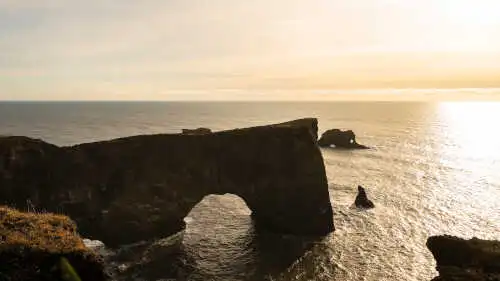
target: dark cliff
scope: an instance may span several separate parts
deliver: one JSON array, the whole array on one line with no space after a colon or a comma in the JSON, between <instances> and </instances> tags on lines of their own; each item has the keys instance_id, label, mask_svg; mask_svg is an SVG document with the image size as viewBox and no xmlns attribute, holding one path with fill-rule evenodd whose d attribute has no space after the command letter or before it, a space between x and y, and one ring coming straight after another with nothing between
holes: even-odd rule
<instances>
[{"instance_id":1,"label":"dark cliff","mask_svg":"<svg viewBox=\"0 0 500 281\"><path fill-rule=\"evenodd\" d=\"M318 120L315 118L301 118L303 119L298 119L290 121L277 124L273 126L280 127L300 127L307 128L315 141L318 139Z\"/></svg>"},{"instance_id":2,"label":"dark cliff","mask_svg":"<svg viewBox=\"0 0 500 281\"><path fill-rule=\"evenodd\" d=\"M230 193L240 196L251 210L257 226L283 233L311 235L324 235L334 230L332 210L322 156L311 133L312 124L302 121L298 126L274 125L226 131L202 135L185 135L181 134L137 136L68 147L58 147L41 141L23 137L0 137L0 203L23 209L28 202L37 208L66 214L76 221L80 232L85 237L101 240L109 245L115 245L168 236L182 230L185 226L183 219L205 195Z\"/></svg>"},{"instance_id":3,"label":"dark cliff","mask_svg":"<svg viewBox=\"0 0 500 281\"><path fill-rule=\"evenodd\" d=\"M436 261L438 270L440 275L432 280L436 281L496 281L500 280L500 241L484 240L474 238L467 240L456 237L444 235L445 236L433 236L428 239L427 246L432 253Z\"/></svg>"}]
</instances>

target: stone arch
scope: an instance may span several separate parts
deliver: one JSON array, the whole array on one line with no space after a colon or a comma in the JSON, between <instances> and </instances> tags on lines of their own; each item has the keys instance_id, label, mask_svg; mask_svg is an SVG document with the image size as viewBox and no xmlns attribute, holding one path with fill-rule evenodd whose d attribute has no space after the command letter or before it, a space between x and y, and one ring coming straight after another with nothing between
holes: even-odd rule
<instances>
[{"instance_id":1,"label":"stone arch","mask_svg":"<svg viewBox=\"0 0 500 281\"><path fill-rule=\"evenodd\" d=\"M224 194L210 194L203 197L202 200L192 207L188 214L184 219L188 225L190 223L186 220L198 219L196 218L200 215L205 216L206 213L209 212L208 216L215 216L223 211L227 211L236 216L251 216L251 211L244 199L237 195L229 193Z\"/></svg>"},{"instance_id":2,"label":"stone arch","mask_svg":"<svg viewBox=\"0 0 500 281\"><path fill-rule=\"evenodd\" d=\"M183 220L190 210L208 194L234 194L244 199L251 211L256 226L283 233L305 235L324 235L334 230L333 217L323 159L314 136L317 131L317 121L313 119L302 119L297 127L291 121L283 125L273 125L198 135L144 135L60 148L40 141L6 138L0 139L0 155L4 155L14 147L33 146L36 158L31 158L30 154L20 157L11 170L0 171L0 201L15 206L21 206L39 190L43 190L42 199L35 203L36 207L50 211L62 210L77 222L81 234L86 237L100 240L110 246L169 236L184 229L185 225ZM14 191L20 194L29 194L13 201L7 191ZM33 174L32 169L37 169L38 173Z\"/></svg>"}]
</instances>

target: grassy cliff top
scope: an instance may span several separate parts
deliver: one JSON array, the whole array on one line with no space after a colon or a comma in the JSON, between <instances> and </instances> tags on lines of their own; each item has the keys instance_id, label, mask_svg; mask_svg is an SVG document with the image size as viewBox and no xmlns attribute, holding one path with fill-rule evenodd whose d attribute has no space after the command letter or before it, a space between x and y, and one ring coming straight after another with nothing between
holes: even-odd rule
<instances>
[{"instance_id":1,"label":"grassy cliff top","mask_svg":"<svg viewBox=\"0 0 500 281\"><path fill-rule=\"evenodd\" d=\"M101 259L85 246L81 238L76 231L76 225L72 220L65 216L46 213L25 213L0 205L0 280L18 281L31 280L49 280L60 281L64 280L85 281L89 280L96 281L110 280L105 271L104 265Z\"/></svg>"},{"instance_id":2,"label":"grassy cliff top","mask_svg":"<svg viewBox=\"0 0 500 281\"><path fill-rule=\"evenodd\" d=\"M79 251L83 251L87 249L76 232L76 224L66 216L51 214L26 213L5 207L0 206L0 251L15 248L22 247L53 253L63 253Z\"/></svg>"}]
</instances>

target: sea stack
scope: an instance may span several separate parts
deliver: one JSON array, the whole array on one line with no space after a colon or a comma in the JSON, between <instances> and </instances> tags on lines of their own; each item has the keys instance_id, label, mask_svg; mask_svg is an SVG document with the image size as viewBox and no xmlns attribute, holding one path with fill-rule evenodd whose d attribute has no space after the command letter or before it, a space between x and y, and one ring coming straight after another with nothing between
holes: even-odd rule
<instances>
[{"instance_id":1,"label":"sea stack","mask_svg":"<svg viewBox=\"0 0 500 281\"><path fill-rule=\"evenodd\" d=\"M358 185L358 193L355 200L355 206L359 208L373 208L375 207L373 202L372 201L368 199L365 189L362 186Z\"/></svg>"},{"instance_id":2,"label":"sea stack","mask_svg":"<svg viewBox=\"0 0 500 281\"><path fill-rule=\"evenodd\" d=\"M356 149L370 149L367 146L359 144L356 140L356 136L352 130L343 131L338 129L332 129L324 132L321 137L318 141L318 145L322 147L329 147L333 146L337 148Z\"/></svg>"}]
</instances>

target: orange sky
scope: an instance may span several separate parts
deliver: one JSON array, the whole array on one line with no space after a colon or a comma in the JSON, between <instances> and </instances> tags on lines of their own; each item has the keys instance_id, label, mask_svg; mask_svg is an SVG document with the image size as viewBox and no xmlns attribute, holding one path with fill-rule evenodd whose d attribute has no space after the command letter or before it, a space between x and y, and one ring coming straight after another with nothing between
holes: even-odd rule
<instances>
[{"instance_id":1,"label":"orange sky","mask_svg":"<svg viewBox=\"0 0 500 281\"><path fill-rule=\"evenodd\" d=\"M227 96L227 91L220 95L222 89L236 89L246 93L246 99L269 99L276 90L310 91L320 89L413 88L471 88L500 87L500 1L494 0L285 0L263 0L245 1L223 0L170 0L166 1L98 0L81 1L71 0L0 0L0 99L35 99L39 100L68 99L183 99L239 99L240 96ZM189 95L190 90L205 94ZM288 100L292 94L279 96ZM404 94L417 96L415 91ZM348 97L353 92L342 92ZM360 95L352 94L354 100Z\"/></svg>"}]
</instances>

